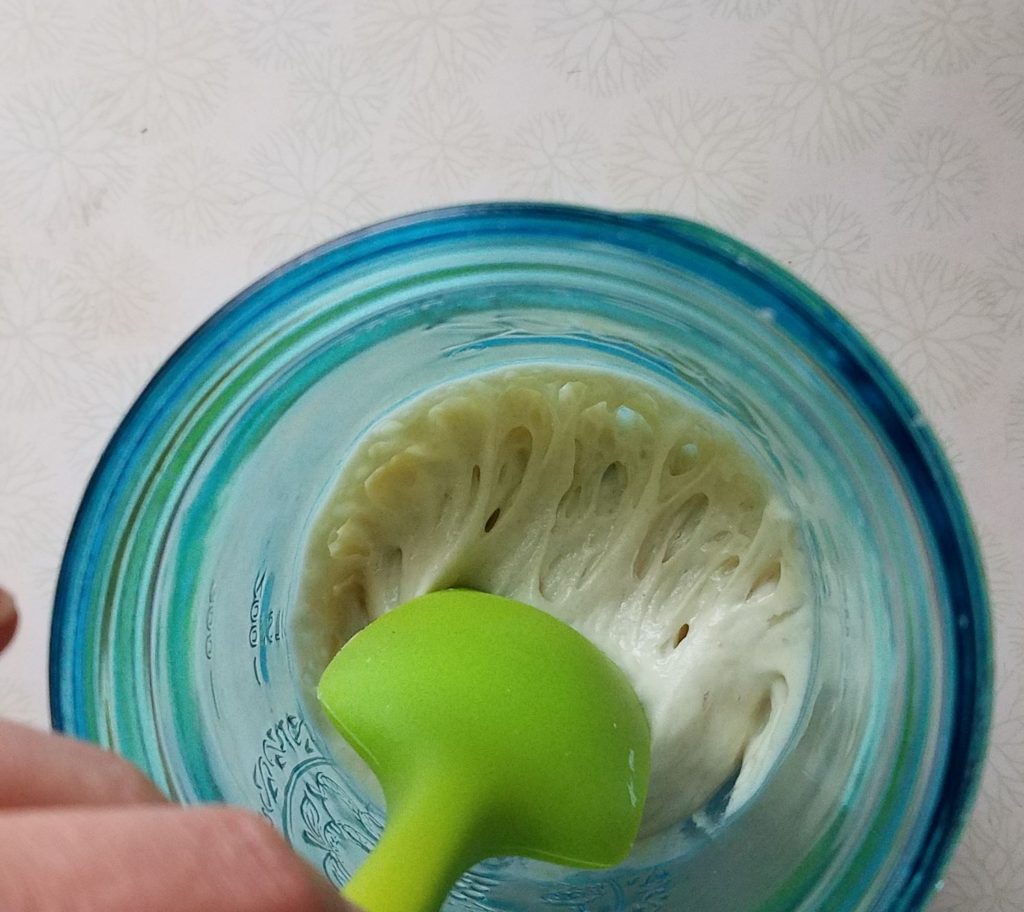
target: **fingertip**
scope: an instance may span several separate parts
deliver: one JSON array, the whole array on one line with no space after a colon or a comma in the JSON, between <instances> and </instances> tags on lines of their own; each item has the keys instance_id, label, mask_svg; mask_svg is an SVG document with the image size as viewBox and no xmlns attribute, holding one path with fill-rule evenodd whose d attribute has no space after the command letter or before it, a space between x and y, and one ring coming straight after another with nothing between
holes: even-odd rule
<instances>
[{"instance_id":1,"label":"fingertip","mask_svg":"<svg viewBox=\"0 0 1024 912\"><path fill-rule=\"evenodd\" d=\"M327 879L314 872L317 890L321 899L323 912L362 912L361 908L348 901Z\"/></svg>"},{"instance_id":2,"label":"fingertip","mask_svg":"<svg viewBox=\"0 0 1024 912\"><path fill-rule=\"evenodd\" d=\"M271 909L307 910L311 912L363 912L342 896L321 871L296 854L284 837L266 818L238 807L207 805L187 811L194 822L195 832L202 833L204 844L216 845L221 855L219 862L221 869L232 872L231 881L244 883L247 893L260 901L247 903L247 907Z\"/></svg>"},{"instance_id":3,"label":"fingertip","mask_svg":"<svg viewBox=\"0 0 1024 912\"><path fill-rule=\"evenodd\" d=\"M4 649L13 638L18 624L18 614L12 595L0 588L0 650Z\"/></svg>"}]
</instances>

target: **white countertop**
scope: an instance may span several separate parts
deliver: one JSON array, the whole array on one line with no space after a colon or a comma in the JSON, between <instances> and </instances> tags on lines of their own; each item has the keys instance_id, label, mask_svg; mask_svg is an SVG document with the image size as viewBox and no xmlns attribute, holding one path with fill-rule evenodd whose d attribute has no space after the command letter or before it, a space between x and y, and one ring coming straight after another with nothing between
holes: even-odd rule
<instances>
[{"instance_id":1,"label":"white countertop","mask_svg":"<svg viewBox=\"0 0 1024 912\"><path fill-rule=\"evenodd\" d=\"M997 690L991 751L974 815L933 909L1008 912L1024 909L1024 415L1024 9L1013 0L462 0L0 0L0 578L20 599L25 621L13 648L0 659L0 713L47 725L46 657L50 604L63 541L92 464L122 413L154 369L219 303L284 258L352 227L403 211L467 200L525 197L674 212L719 226L773 255L824 292L891 358L946 442L981 533L996 611Z\"/></svg>"}]
</instances>

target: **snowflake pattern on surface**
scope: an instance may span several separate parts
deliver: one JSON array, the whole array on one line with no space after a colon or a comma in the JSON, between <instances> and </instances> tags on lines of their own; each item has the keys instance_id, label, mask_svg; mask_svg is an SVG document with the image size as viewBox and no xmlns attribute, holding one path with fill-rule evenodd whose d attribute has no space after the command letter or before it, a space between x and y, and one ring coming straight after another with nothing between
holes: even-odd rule
<instances>
[{"instance_id":1,"label":"snowflake pattern on surface","mask_svg":"<svg viewBox=\"0 0 1024 912\"><path fill-rule=\"evenodd\" d=\"M530 197L569 199L593 191L600 182L602 173L602 148L595 134L581 121L564 109L531 118L517 128L505 145L506 170L513 189Z\"/></svg>"},{"instance_id":2,"label":"snowflake pattern on surface","mask_svg":"<svg viewBox=\"0 0 1024 912\"><path fill-rule=\"evenodd\" d=\"M207 243L221 238L238 220L245 191L235 166L214 149L206 145L188 144L174 148L158 160L150 173L145 190L152 221L158 232L171 240L191 246Z\"/></svg>"},{"instance_id":3,"label":"snowflake pattern on surface","mask_svg":"<svg viewBox=\"0 0 1024 912\"><path fill-rule=\"evenodd\" d=\"M343 232L373 219L378 213L377 195L379 186L368 150L357 144L330 143L310 134L288 130L269 138L255 149L241 176L243 183L242 229L255 238L254 257L259 269L269 268Z\"/></svg>"},{"instance_id":4,"label":"snowflake pattern on surface","mask_svg":"<svg viewBox=\"0 0 1024 912\"><path fill-rule=\"evenodd\" d=\"M331 9L329 0L234 0L229 4L222 4L225 29L233 38L244 54L260 66L289 67L301 62L308 54L325 45L331 33Z\"/></svg>"},{"instance_id":5,"label":"snowflake pattern on surface","mask_svg":"<svg viewBox=\"0 0 1024 912\"><path fill-rule=\"evenodd\" d=\"M992 104L1005 123L1019 138L1024 139L1024 9L1016 7L1010 24L1000 36L998 52L990 58L987 69L986 88Z\"/></svg>"},{"instance_id":6,"label":"snowflake pattern on surface","mask_svg":"<svg viewBox=\"0 0 1024 912\"><path fill-rule=\"evenodd\" d=\"M17 411L32 410L54 404L79 371L86 351L82 344L83 338L94 336L95 331L88 317L76 316L73 304L52 263L40 260L12 260L5 263L0 260L0 403L6 409Z\"/></svg>"},{"instance_id":7,"label":"snowflake pattern on surface","mask_svg":"<svg viewBox=\"0 0 1024 912\"><path fill-rule=\"evenodd\" d=\"M93 23L84 50L99 77L101 101L111 119L132 132L167 131L172 137L215 116L227 91L227 44L207 7L198 0L122 0L102 10Z\"/></svg>"},{"instance_id":8,"label":"snowflake pattern on surface","mask_svg":"<svg viewBox=\"0 0 1024 912\"><path fill-rule=\"evenodd\" d=\"M665 72L690 19L687 4L678 0L602 0L596 3L589 0L542 0L537 6L537 46L548 61L564 79L600 96L642 88Z\"/></svg>"},{"instance_id":9,"label":"snowflake pattern on surface","mask_svg":"<svg viewBox=\"0 0 1024 912\"><path fill-rule=\"evenodd\" d=\"M779 0L704 0L705 4L712 13L718 16L746 21L757 19L766 15L778 5Z\"/></svg>"},{"instance_id":10,"label":"snowflake pattern on surface","mask_svg":"<svg viewBox=\"0 0 1024 912\"><path fill-rule=\"evenodd\" d=\"M1007 238L997 236L992 238L992 250L988 258L988 268L986 272L993 290L994 306L1004 323L1005 329L1009 332L1019 335L1024 328L1024 233Z\"/></svg>"},{"instance_id":11,"label":"snowflake pattern on surface","mask_svg":"<svg viewBox=\"0 0 1024 912\"><path fill-rule=\"evenodd\" d=\"M699 97L690 93L653 99L627 125L614 150L611 160L611 185L619 202L626 207L675 211L733 229L744 225L757 210L765 194L765 163L758 126L747 110L731 99Z\"/></svg>"},{"instance_id":12,"label":"snowflake pattern on surface","mask_svg":"<svg viewBox=\"0 0 1024 912\"><path fill-rule=\"evenodd\" d=\"M312 130L319 131L324 138L343 138L354 133L366 133L378 120L388 99L386 87L375 75L366 62L335 51L307 55L293 70L290 84L296 119Z\"/></svg>"},{"instance_id":13,"label":"snowflake pattern on surface","mask_svg":"<svg viewBox=\"0 0 1024 912\"><path fill-rule=\"evenodd\" d=\"M31 565L42 564L44 555L53 553L59 544L55 539L56 519L56 501L58 482L52 469L40 455L27 435L8 425L5 429L3 446L0 446L0 501L3 505L0 515L0 570L27 562Z\"/></svg>"},{"instance_id":14,"label":"snowflake pattern on surface","mask_svg":"<svg viewBox=\"0 0 1024 912\"><path fill-rule=\"evenodd\" d=\"M394 169L397 174L412 178L415 185L424 187L428 194L435 194L438 188L449 192L460 188L473 178L490 156L490 142L488 124L481 111L467 95L447 95L443 98L427 103L421 98L415 98L400 115L391 143Z\"/></svg>"},{"instance_id":15,"label":"snowflake pattern on surface","mask_svg":"<svg viewBox=\"0 0 1024 912\"><path fill-rule=\"evenodd\" d=\"M894 364L929 413L941 414L968 401L990 378L1004 340L991 307L991 291L983 277L969 269L929 253L921 253L895 260L876 270L869 280L855 289L849 297L852 314Z\"/></svg>"},{"instance_id":16,"label":"snowflake pattern on surface","mask_svg":"<svg viewBox=\"0 0 1024 912\"><path fill-rule=\"evenodd\" d=\"M995 696L987 766L981 785L982 798L998 813L1009 812L1024 815L1024 688L1014 674L1013 651L1008 644L997 643L997 659L995 681ZM1020 616L1015 619L1019 629ZM997 620L1006 618L997 614Z\"/></svg>"},{"instance_id":17,"label":"snowflake pattern on surface","mask_svg":"<svg viewBox=\"0 0 1024 912\"><path fill-rule=\"evenodd\" d=\"M0 180L5 188L5 202L16 207L26 223L46 229L87 226L109 208L111 202L124 192L136 164L128 142L107 108L96 95L68 83L33 84L32 88L0 100Z\"/></svg>"},{"instance_id":18,"label":"snowflake pattern on surface","mask_svg":"<svg viewBox=\"0 0 1024 912\"><path fill-rule=\"evenodd\" d=\"M73 42L76 32L75 18L64 0L0 0L0 69L7 68L13 71L23 72L26 68L43 67L57 55L66 52L68 45Z\"/></svg>"},{"instance_id":19,"label":"snowflake pattern on surface","mask_svg":"<svg viewBox=\"0 0 1024 912\"><path fill-rule=\"evenodd\" d=\"M58 281L61 297L68 305L68 312L79 325L92 325L96 331L114 337L152 336L157 330L158 317L156 307L160 300L160 292L152 261L139 250L129 245L102 240L80 248L61 272Z\"/></svg>"},{"instance_id":20,"label":"snowflake pattern on surface","mask_svg":"<svg viewBox=\"0 0 1024 912\"><path fill-rule=\"evenodd\" d=\"M904 0L898 9L898 28L901 41L901 51L913 65L933 74L944 75L962 72L977 62L991 45L993 38L993 16L990 0Z\"/></svg>"},{"instance_id":21,"label":"snowflake pattern on surface","mask_svg":"<svg viewBox=\"0 0 1024 912\"><path fill-rule=\"evenodd\" d=\"M777 125L790 150L800 158L829 163L846 159L878 141L893 125L902 107L906 70L894 45L893 24L883 12L870 11L853 0L836 0L825 5L812 0L801 0L789 8L754 51L751 67L768 123Z\"/></svg>"},{"instance_id":22,"label":"snowflake pattern on surface","mask_svg":"<svg viewBox=\"0 0 1024 912\"><path fill-rule=\"evenodd\" d=\"M372 58L381 69L389 86L401 85L414 91L459 83L479 77L493 67L506 45L508 37L507 6L502 0L360 0L354 17L356 41L362 52Z\"/></svg>"},{"instance_id":23,"label":"snowflake pattern on surface","mask_svg":"<svg viewBox=\"0 0 1024 912\"><path fill-rule=\"evenodd\" d=\"M849 205L838 198L826 195L814 195L795 200L779 216L772 231L765 237L765 245L768 250L818 290L834 294L844 291L861 272L866 263L871 238L861 215Z\"/></svg>"},{"instance_id":24,"label":"snowflake pattern on surface","mask_svg":"<svg viewBox=\"0 0 1024 912\"><path fill-rule=\"evenodd\" d=\"M1007 456L1016 463L1018 470L1024 475L1024 380L1022 380L1011 393L1005 424L1006 448Z\"/></svg>"},{"instance_id":25,"label":"snowflake pattern on surface","mask_svg":"<svg viewBox=\"0 0 1024 912\"><path fill-rule=\"evenodd\" d=\"M945 224L967 221L980 201L989 178L977 142L944 126L937 126L917 130L894 148L885 172L891 211L905 223L928 229Z\"/></svg>"},{"instance_id":26,"label":"snowflake pattern on surface","mask_svg":"<svg viewBox=\"0 0 1024 912\"><path fill-rule=\"evenodd\" d=\"M1024 659L1024 609L1021 598L1021 579L1018 568L1009 551L1006 538L999 536L989 524L981 520L976 530L976 536L982 555L986 581L995 628L994 644L997 666L1004 670L1020 666ZM1019 753L1024 764L1024 749ZM1012 675L1005 676L1008 684Z\"/></svg>"}]
</instances>

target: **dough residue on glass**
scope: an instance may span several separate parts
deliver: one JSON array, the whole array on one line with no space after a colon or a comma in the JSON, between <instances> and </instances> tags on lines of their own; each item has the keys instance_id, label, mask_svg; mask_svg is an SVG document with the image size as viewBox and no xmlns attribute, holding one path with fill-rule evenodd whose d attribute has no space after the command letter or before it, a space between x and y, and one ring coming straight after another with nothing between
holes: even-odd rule
<instances>
[{"instance_id":1,"label":"dough residue on glass","mask_svg":"<svg viewBox=\"0 0 1024 912\"><path fill-rule=\"evenodd\" d=\"M652 731L652 776L641 833L649 834L690 817L733 777L729 810L740 806L760 785L795 727L808 682L813 617L807 601L807 573L794 518L757 464L713 418L635 379L617 373L550 366L524 366L458 381L426 393L376 425L358 442L313 528L294 630L303 680L310 696L326 663L351 635L381 614L420 594L459 585L518 599L548 612L581 631L626 672L646 710Z\"/></svg>"}]
</instances>

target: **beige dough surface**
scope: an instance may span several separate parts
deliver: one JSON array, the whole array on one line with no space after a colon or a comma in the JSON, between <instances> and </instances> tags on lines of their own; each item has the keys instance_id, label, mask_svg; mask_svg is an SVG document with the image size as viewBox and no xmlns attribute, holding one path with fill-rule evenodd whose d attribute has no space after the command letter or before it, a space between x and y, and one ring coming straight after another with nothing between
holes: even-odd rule
<instances>
[{"instance_id":1,"label":"beige dough surface","mask_svg":"<svg viewBox=\"0 0 1024 912\"><path fill-rule=\"evenodd\" d=\"M364 435L346 461L310 535L302 597L293 628L305 687L311 696L324 665L348 637L374 618L420 593L465 585L525 601L573 625L625 671L646 709L652 732L652 777L642 832L649 834L688 818L735 775L728 812L742 804L760 785L794 729L807 687L813 633L805 564L792 516L762 470L713 417L624 374L536 365L476 376L438 388L403 406ZM355 756L336 741L338 751L349 764Z\"/></svg>"}]
</instances>

